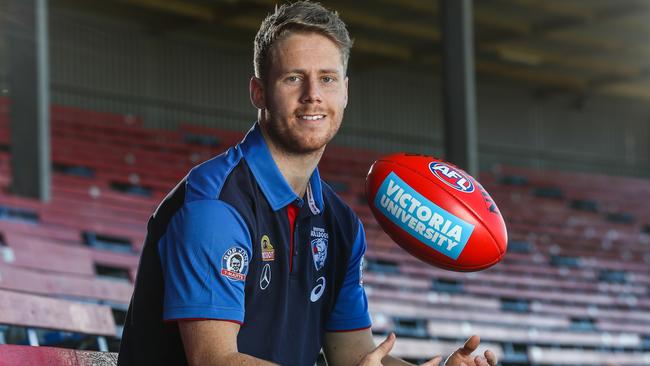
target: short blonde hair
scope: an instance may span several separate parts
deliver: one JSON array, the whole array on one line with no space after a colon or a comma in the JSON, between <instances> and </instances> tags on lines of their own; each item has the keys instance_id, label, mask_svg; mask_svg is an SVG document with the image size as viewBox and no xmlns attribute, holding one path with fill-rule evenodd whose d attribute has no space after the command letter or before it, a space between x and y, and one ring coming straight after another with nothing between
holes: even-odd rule
<instances>
[{"instance_id":1,"label":"short blonde hair","mask_svg":"<svg viewBox=\"0 0 650 366\"><path fill-rule=\"evenodd\" d=\"M254 41L254 68L255 76L264 80L268 69L269 53L274 43L296 32L312 32L322 34L336 43L341 53L342 61L345 71L347 68L350 52L353 42L350 37L345 24L339 17L337 12L328 10L319 3L308 1L299 1L292 3L284 4L278 7L264 19Z\"/></svg>"}]
</instances>

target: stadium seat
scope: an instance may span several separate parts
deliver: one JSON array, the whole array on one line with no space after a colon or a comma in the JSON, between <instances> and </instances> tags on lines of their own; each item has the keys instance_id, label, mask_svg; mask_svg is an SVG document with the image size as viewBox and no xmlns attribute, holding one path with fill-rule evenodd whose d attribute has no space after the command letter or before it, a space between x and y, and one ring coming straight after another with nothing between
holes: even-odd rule
<instances>
[{"instance_id":1,"label":"stadium seat","mask_svg":"<svg viewBox=\"0 0 650 366\"><path fill-rule=\"evenodd\" d=\"M0 345L0 366L48 365L83 366L113 366L117 364L117 353L83 351L49 347L37 347L14 345Z\"/></svg>"},{"instance_id":2,"label":"stadium seat","mask_svg":"<svg viewBox=\"0 0 650 366\"><path fill-rule=\"evenodd\" d=\"M329 145L320 166L321 174L355 210L364 224L368 242L364 279L376 334L401 333L394 354L418 362L437 352L449 352L470 333L480 333L486 345L502 356L505 364L571 364L582 360L584 364L602 364L602 360L622 365L649 364L650 297L649 210L639 197L650 197L648 183L639 179L504 166L497 173L483 172L480 181L493 196L506 220L510 241L508 253L499 265L478 273L456 273L424 265L401 249L379 228L363 199L365 174L379 152ZM70 334L103 339L104 346L116 352L148 219L160 199L197 163L217 154L243 137L243 132L183 123L177 130L165 131L146 129L140 117L55 105L52 109L52 201L47 204L14 196L6 190L11 179L6 98L0 97L0 206L0 326L36 330L33 337L65 347L79 345ZM114 354L44 348L13 346L0 346L0 366L16 354L22 357L66 357L80 365L94 357L112 365ZM611 184L623 188L612 193ZM64 312L74 309L75 318Z\"/></svg>"}]
</instances>

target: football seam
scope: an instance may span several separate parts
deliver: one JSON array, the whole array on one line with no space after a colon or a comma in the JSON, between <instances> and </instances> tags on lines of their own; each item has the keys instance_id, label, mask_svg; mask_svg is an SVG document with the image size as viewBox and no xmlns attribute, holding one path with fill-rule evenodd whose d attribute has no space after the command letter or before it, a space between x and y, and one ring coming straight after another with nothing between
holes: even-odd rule
<instances>
[{"instance_id":1,"label":"football seam","mask_svg":"<svg viewBox=\"0 0 650 366\"><path fill-rule=\"evenodd\" d=\"M493 245L497 250L500 255L500 259L506 253L507 249L502 252L499 246L496 241L494 233L488 225L484 221L475 211L475 210L452 194L450 194L453 198L469 211L486 229L490 235ZM393 160L386 160L380 159L375 162L375 164L380 161L394 164L407 169L428 180L431 180L422 173L407 166L399 163ZM471 178L475 180L475 178L470 175ZM443 187L441 186L436 183L436 186ZM445 187L445 192L449 193ZM507 235L506 237L506 246L507 244ZM503 216L501 215L501 216L503 220ZM505 219L504 222L505 227Z\"/></svg>"}]
</instances>

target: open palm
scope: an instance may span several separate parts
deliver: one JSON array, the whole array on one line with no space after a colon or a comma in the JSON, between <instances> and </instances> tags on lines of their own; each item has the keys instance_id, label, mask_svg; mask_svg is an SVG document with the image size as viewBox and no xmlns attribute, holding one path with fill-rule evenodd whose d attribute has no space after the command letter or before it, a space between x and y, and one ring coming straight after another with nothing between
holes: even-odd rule
<instances>
[{"instance_id":1,"label":"open palm","mask_svg":"<svg viewBox=\"0 0 650 366\"><path fill-rule=\"evenodd\" d=\"M446 366L493 366L497 365L497 359L493 352L489 350L484 351L484 356L473 356L472 354L476 349L480 342L479 336L473 335L465 342L464 346L453 352L447 359L445 363Z\"/></svg>"},{"instance_id":2,"label":"open palm","mask_svg":"<svg viewBox=\"0 0 650 366\"><path fill-rule=\"evenodd\" d=\"M484 356L473 356L472 354L477 348L480 343L480 339L478 335L472 335L465 343L463 347L459 348L450 355L445 362L445 366L497 366L497 359L492 351L488 350L484 351ZM359 364L359 366L374 366L394 363L386 361L385 357L388 356L395 342L395 336L392 332L382 343L364 357ZM437 366L441 360L441 356L436 356L420 366ZM393 361L398 361L400 365L405 364L404 361L393 359Z\"/></svg>"}]
</instances>

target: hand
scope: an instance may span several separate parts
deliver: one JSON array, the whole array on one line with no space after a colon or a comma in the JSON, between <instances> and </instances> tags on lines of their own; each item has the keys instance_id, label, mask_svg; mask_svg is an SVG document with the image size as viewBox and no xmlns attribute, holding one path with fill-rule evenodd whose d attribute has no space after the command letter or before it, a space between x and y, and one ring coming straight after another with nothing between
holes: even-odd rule
<instances>
[{"instance_id":1,"label":"hand","mask_svg":"<svg viewBox=\"0 0 650 366\"><path fill-rule=\"evenodd\" d=\"M388 356L394 345L396 337L394 333L391 333L387 338L372 351L363 358L359 364L359 366L374 366L383 365L382 360L387 356ZM441 360L441 356L435 356L435 357L421 365L423 366L437 366Z\"/></svg>"},{"instance_id":2,"label":"hand","mask_svg":"<svg viewBox=\"0 0 650 366\"><path fill-rule=\"evenodd\" d=\"M446 366L497 366L497 359L493 352L489 350L485 350L484 357L478 356L473 357L472 354L476 349L480 343L480 339L478 335L472 335L465 343L463 347L458 349L449 356L445 362Z\"/></svg>"},{"instance_id":3,"label":"hand","mask_svg":"<svg viewBox=\"0 0 650 366\"><path fill-rule=\"evenodd\" d=\"M382 359L389 354L393 347L395 342L395 337L394 333L390 333L388 337L372 351L364 356L358 366L374 366L383 365L381 362Z\"/></svg>"}]
</instances>

